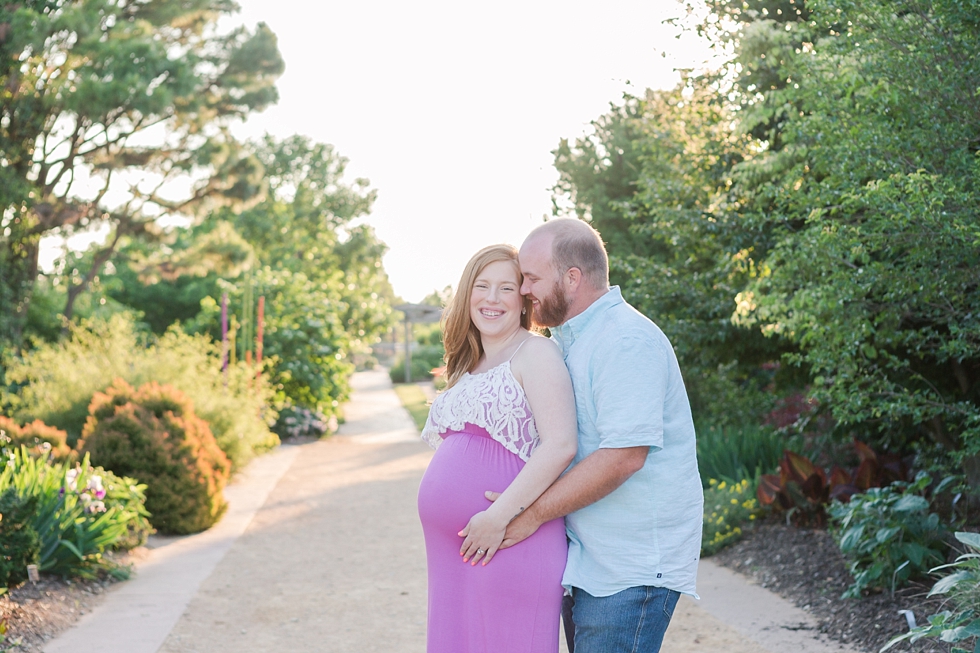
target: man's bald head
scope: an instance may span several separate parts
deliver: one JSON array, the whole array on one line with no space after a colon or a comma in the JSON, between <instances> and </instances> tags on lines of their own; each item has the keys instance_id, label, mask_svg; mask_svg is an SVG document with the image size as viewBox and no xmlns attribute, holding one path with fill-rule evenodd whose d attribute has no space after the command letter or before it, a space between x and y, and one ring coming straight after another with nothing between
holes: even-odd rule
<instances>
[{"instance_id":1,"label":"man's bald head","mask_svg":"<svg viewBox=\"0 0 980 653\"><path fill-rule=\"evenodd\" d=\"M533 230L525 240L525 245L545 245L550 240L552 261L559 277L572 268L577 268L581 271L583 279L595 289L605 291L608 287L608 258L601 238L597 231L587 223L576 219L561 218L549 221Z\"/></svg>"}]
</instances>

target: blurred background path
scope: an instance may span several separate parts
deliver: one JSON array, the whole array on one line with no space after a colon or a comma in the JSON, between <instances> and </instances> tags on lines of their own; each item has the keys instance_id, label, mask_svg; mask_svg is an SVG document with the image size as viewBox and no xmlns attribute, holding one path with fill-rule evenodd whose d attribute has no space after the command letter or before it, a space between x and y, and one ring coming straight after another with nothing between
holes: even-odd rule
<instances>
[{"instance_id":1,"label":"blurred background path","mask_svg":"<svg viewBox=\"0 0 980 653\"><path fill-rule=\"evenodd\" d=\"M150 555L139 564L134 579L118 586L98 608L44 648L47 653L267 652L272 651L425 653L426 576L424 546L415 506L418 483L432 455L399 401L384 370L356 373L352 400L346 409L347 421L333 438L300 445L287 445L253 462L228 488L229 512L216 527L202 534L180 538L154 538ZM699 573L700 602L682 598L662 647L664 653L724 652L729 653L830 653L850 650L820 638L809 615L743 577L704 560Z\"/></svg>"}]
</instances>

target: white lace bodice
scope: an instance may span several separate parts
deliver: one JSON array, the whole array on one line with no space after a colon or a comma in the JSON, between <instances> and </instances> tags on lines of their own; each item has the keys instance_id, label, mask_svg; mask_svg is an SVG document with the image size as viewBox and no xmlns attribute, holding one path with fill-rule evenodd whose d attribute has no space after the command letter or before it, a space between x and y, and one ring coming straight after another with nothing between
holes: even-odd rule
<instances>
[{"instance_id":1,"label":"white lace bodice","mask_svg":"<svg viewBox=\"0 0 980 653\"><path fill-rule=\"evenodd\" d=\"M491 437L526 462L539 440L537 429L523 388L514 377L509 360L483 373L466 374L453 386L438 396L431 406L428 418L422 433L422 439L435 449L443 442L442 434L451 431L461 431L467 423L485 429Z\"/></svg>"}]
</instances>

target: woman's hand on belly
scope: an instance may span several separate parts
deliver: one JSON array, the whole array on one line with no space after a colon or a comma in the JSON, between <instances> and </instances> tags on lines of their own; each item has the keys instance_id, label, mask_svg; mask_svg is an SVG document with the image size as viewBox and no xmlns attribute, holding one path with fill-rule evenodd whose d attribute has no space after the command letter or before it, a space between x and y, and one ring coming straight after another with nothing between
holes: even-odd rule
<instances>
[{"instance_id":1,"label":"woman's hand on belly","mask_svg":"<svg viewBox=\"0 0 980 653\"><path fill-rule=\"evenodd\" d=\"M489 563L500 546L506 532L507 520L498 518L491 509L475 514L469 521L466 527L457 534L465 538L460 549L460 554L464 561L476 565L481 559L484 566Z\"/></svg>"}]
</instances>

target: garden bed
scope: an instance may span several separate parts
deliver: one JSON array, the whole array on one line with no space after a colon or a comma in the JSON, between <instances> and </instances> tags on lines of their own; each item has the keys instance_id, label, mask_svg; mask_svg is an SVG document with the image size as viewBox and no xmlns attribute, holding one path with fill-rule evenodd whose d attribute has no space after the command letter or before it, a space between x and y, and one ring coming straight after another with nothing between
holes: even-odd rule
<instances>
[{"instance_id":1,"label":"garden bed","mask_svg":"<svg viewBox=\"0 0 980 653\"><path fill-rule=\"evenodd\" d=\"M852 581L845 561L831 536L825 531L790 527L782 524L769 522L756 524L753 528L747 528L743 539L711 557L713 561L752 578L761 586L779 594L816 618L821 632L860 651L875 653L892 637L908 630L906 619L899 610L912 610L919 626L926 623L927 617L941 610L941 601L926 596L931 585L914 585L897 590L894 597L887 592L866 596L859 600L840 598ZM889 650L945 653L950 650L947 645L931 640L925 640L915 645L901 644Z\"/></svg>"},{"instance_id":2,"label":"garden bed","mask_svg":"<svg viewBox=\"0 0 980 653\"><path fill-rule=\"evenodd\" d=\"M41 653L48 642L73 625L84 615L91 611L103 601L105 592L116 582L111 576L90 580L77 579L69 580L54 575L43 575L36 584L27 582L0 597L0 623L6 622L7 630L5 639L0 636L0 653ZM105 555L123 567L137 563L148 554L147 547L138 547L128 552L109 552Z\"/></svg>"},{"instance_id":3,"label":"garden bed","mask_svg":"<svg viewBox=\"0 0 980 653\"><path fill-rule=\"evenodd\" d=\"M72 626L80 617L89 612L102 601L104 592L114 582L110 579L69 581L56 577L43 576L37 584L27 583L0 597L0 622L7 621L6 640L0 640L0 651L9 651L13 653L40 653L48 642L60 633Z\"/></svg>"}]
</instances>

